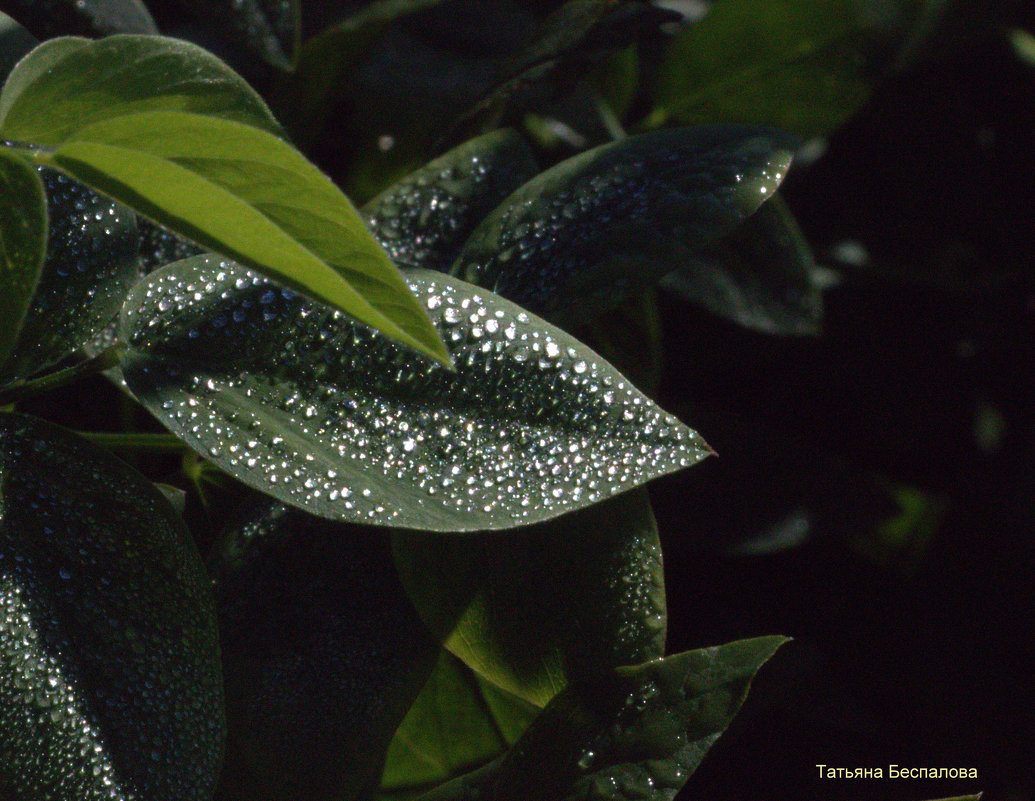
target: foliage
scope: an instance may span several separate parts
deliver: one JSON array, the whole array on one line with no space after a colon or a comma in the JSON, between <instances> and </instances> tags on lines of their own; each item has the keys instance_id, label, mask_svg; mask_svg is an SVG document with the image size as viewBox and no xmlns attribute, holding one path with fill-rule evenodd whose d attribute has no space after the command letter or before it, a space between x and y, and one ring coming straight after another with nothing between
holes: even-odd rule
<instances>
[{"instance_id":1,"label":"foliage","mask_svg":"<svg viewBox=\"0 0 1035 801\"><path fill-rule=\"evenodd\" d=\"M666 655L667 612L660 532L645 485L713 455L702 436L659 406L644 355L661 352L655 284L686 303L773 338L818 335L823 277L788 205L776 194L806 137L833 131L856 111L879 79L915 49L937 3L821 3L720 3L699 23L641 1L500 2L499 50L475 14L452 30L448 15L472 3L383 0L364 6L286 2L52 2L15 8L43 43L0 14L0 205L0 799L160 799L673 799L741 709L755 675L787 639L765 635ZM103 433L70 432L23 409L25 402L104 370L115 407ZM172 19L219 49L223 59L186 40L157 35ZM376 127L378 156L357 126L411 94ZM105 450L166 455L128 466ZM915 517L879 529L907 540ZM926 538L937 518L920 496ZM447 44L425 50L418 31ZM180 457L169 488L168 455Z\"/></svg>"}]
</instances>

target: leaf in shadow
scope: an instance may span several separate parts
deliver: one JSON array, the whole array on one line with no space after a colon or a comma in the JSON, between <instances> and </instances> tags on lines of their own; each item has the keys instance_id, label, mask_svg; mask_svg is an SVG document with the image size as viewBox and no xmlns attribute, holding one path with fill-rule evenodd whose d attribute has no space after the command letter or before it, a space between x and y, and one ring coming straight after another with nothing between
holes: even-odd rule
<instances>
[{"instance_id":1,"label":"leaf in shadow","mask_svg":"<svg viewBox=\"0 0 1035 801\"><path fill-rule=\"evenodd\" d=\"M0 414L0 787L9 801L97 801L114 798L210 800L219 768L225 733L217 628L210 589L200 558L183 523L158 490L119 460L57 426L19 414Z\"/></svg>"},{"instance_id":2,"label":"leaf in shadow","mask_svg":"<svg viewBox=\"0 0 1035 801\"><path fill-rule=\"evenodd\" d=\"M229 39L239 42L253 55L281 70L291 70L300 34L300 0L180 0L182 4L210 26L227 35Z\"/></svg>"},{"instance_id":3,"label":"leaf in shadow","mask_svg":"<svg viewBox=\"0 0 1035 801\"><path fill-rule=\"evenodd\" d=\"M753 213L776 190L790 163L794 138L771 129L744 127L706 127L661 131L593 149L554 166L517 190L475 230L451 272L485 287L553 321L579 322L636 294L673 268L673 248L699 247L731 230Z\"/></svg>"},{"instance_id":4,"label":"leaf in shadow","mask_svg":"<svg viewBox=\"0 0 1035 801\"><path fill-rule=\"evenodd\" d=\"M221 791L229 797L294 800L300 798L333 800L361 797L378 786L388 742L430 673L439 650L408 601L396 575L386 537L358 531L357 527L317 518L279 504L264 503L223 537L212 565L220 623L231 749L235 757Z\"/></svg>"},{"instance_id":5,"label":"leaf in shadow","mask_svg":"<svg viewBox=\"0 0 1035 801\"><path fill-rule=\"evenodd\" d=\"M544 520L596 502L696 462L711 452L699 436L643 396L607 363L575 339L492 294L439 273L415 270L408 274L410 286L431 314L456 364L456 372L446 371L333 311L273 285L260 276L213 256L201 256L166 267L139 283L124 307L120 336L130 347L122 368L130 389L167 427L236 478L283 501L323 516L373 524L438 531L471 531L508 528Z\"/></svg>"},{"instance_id":6,"label":"leaf in shadow","mask_svg":"<svg viewBox=\"0 0 1035 801\"><path fill-rule=\"evenodd\" d=\"M147 8L140 0L29 0L11 0L6 4L8 11L41 40L64 35L73 35L97 38L114 34L157 34L158 30Z\"/></svg>"}]
</instances>

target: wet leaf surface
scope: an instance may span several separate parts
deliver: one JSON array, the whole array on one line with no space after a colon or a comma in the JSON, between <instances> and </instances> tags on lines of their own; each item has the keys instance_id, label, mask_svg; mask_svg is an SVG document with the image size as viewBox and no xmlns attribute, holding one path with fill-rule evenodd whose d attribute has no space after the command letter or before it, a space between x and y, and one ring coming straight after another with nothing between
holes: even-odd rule
<instances>
[{"instance_id":1,"label":"wet leaf surface","mask_svg":"<svg viewBox=\"0 0 1035 801\"><path fill-rule=\"evenodd\" d=\"M215 614L207 578L187 530L159 491L127 465L60 428L25 415L5 414L0 415L0 787L9 801L108 801L113 798L181 799L203 801L211 797L222 753L224 721Z\"/></svg>"},{"instance_id":2,"label":"wet leaf surface","mask_svg":"<svg viewBox=\"0 0 1035 801\"><path fill-rule=\"evenodd\" d=\"M507 528L543 520L599 501L661 475L696 463L710 452L699 436L659 409L584 345L499 297L436 272L412 271L409 284L431 314L457 365L456 373L443 370L330 310L274 286L261 277L216 257L202 256L161 269L137 287L124 308L121 338L130 346L123 370L131 390L167 427L236 478L286 502L327 517L441 532Z\"/></svg>"}]
</instances>

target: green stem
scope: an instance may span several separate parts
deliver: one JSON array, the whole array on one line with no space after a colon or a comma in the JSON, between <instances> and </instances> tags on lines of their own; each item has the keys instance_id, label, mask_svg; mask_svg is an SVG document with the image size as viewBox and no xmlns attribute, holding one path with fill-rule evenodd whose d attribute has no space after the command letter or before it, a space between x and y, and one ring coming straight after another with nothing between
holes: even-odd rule
<instances>
[{"instance_id":1,"label":"green stem","mask_svg":"<svg viewBox=\"0 0 1035 801\"><path fill-rule=\"evenodd\" d=\"M15 382L0 391L0 407L5 405L64 386L81 378L99 373L118 365L124 348L120 345L116 345L90 358L72 366L38 377Z\"/></svg>"},{"instance_id":2,"label":"green stem","mask_svg":"<svg viewBox=\"0 0 1035 801\"><path fill-rule=\"evenodd\" d=\"M78 435L98 446L112 450L130 450L138 452L163 453L177 453L187 450L187 446L175 436L170 434L137 432L119 433L77 431Z\"/></svg>"}]
</instances>

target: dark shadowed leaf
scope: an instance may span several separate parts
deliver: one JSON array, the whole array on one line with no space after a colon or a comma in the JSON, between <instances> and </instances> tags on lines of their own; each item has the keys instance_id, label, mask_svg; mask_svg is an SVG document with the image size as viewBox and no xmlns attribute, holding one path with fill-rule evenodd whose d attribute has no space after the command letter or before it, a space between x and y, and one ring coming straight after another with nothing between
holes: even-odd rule
<instances>
[{"instance_id":1,"label":"dark shadowed leaf","mask_svg":"<svg viewBox=\"0 0 1035 801\"><path fill-rule=\"evenodd\" d=\"M672 269L672 247L699 247L726 233L750 215L774 192L790 165L792 137L767 129L743 127L707 127L650 133L591 150L557 165L518 189L474 231L452 272L489 289L554 321L578 321L622 302Z\"/></svg>"},{"instance_id":2,"label":"dark shadowed leaf","mask_svg":"<svg viewBox=\"0 0 1035 801\"><path fill-rule=\"evenodd\" d=\"M38 168L46 191L50 228L47 240L47 254L36 290L17 341L7 362L0 371L4 379L25 377L68 356L100 333L116 316L130 287L137 277L138 238L135 215L126 208L97 194L81 184L49 169Z\"/></svg>"},{"instance_id":3,"label":"dark shadowed leaf","mask_svg":"<svg viewBox=\"0 0 1035 801\"><path fill-rule=\"evenodd\" d=\"M457 777L496 758L513 745L538 714L540 709L496 688L477 676L444 649L432 673L395 734L388 749L379 797L383 799L405 798Z\"/></svg>"},{"instance_id":4,"label":"dark shadowed leaf","mask_svg":"<svg viewBox=\"0 0 1035 801\"><path fill-rule=\"evenodd\" d=\"M144 3L139 0L10 0L6 4L9 11L39 38L45 39L68 34L92 37L100 37L115 34L154 34L158 32L154 22Z\"/></svg>"},{"instance_id":5,"label":"dark shadowed leaf","mask_svg":"<svg viewBox=\"0 0 1035 801\"><path fill-rule=\"evenodd\" d=\"M5 80L10 71L22 57L38 44L35 37L16 21L0 10L0 81Z\"/></svg>"},{"instance_id":6,"label":"dark shadowed leaf","mask_svg":"<svg viewBox=\"0 0 1035 801\"><path fill-rule=\"evenodd\" d=\"M182 4L191 10L208 25L228 33L229 37L240 42L252 53L271 65L283 70L290 69L297 49L300 32L300 0L181 0Z\"/></svg>"},{"instance_id":7,"label":"dark shadowed leaf","mask_svg":"<svg viewBox=\"0 0 1035 801\"><path fill-rule=\"evenodd\" d=\"M494 208L516 189L535 175L537 168L533 155L524 140L512 130L499 130L474 139L436 159L377 196L361 209L361 213L377 239L397 264L434 270L445 271L451 266L474 227Z\"/></svg>"},{"instance_id":8,"label":"dark shadowed leaf","mask_svg":"<svg viewBox=\"0 0 1035 801\"><path fill-rule=\"evenodd\" d=\"M699 436L659 409L586 346L503 299L439 273L415 270L407 275L411 287L432 315L456 362L456 373L448 372L322 306L271 285L266 279L213 256L201 256L161 269L138 286L124 307L121 338L130 346L123 369L131 390L168 428L235 477L280 499L323 516L398 527L443 531L499 529L540 521L599 501L704 458L709 451Z\"/></svg>"},{"instance_id":9,"label":"dark shadowed leaf","mask_svg":"<svg viewBox=\"0 0 1035 801\"><path fill-rule=\"evenodd\" d=\"M68 37L51 40L37 47L16 66L0 94L0 134L9 140L56 147L89 125L128 114L161 109L202 114L247 124L283 137L282 129L257 93L223 62L198 46L177 39L137 35L116 35L97 41Z\"/></svg>"},{"instance_id":10,"label":"dark shadowed leaf","mask_svg":"<svg viewBox=\"0 0 1035 801\"><path fill-rule=\"evenodd\" d=\"M404 532L393 534L393 550L403 583L428 627L452 653L490 682L540 707L575 679L602 674L617 666L641 663L664 654L666 612L660 541L645 489L641 488L534 527L470 540Z\"/></svg>"},{"instance_id":11,"label":"dark shadowed leaf","mask_svg":"<svg viewBox=\"0 0 1035 801\"><path fill-rule=\"evenodd\" d=\"M202 250L198 245L148 220L142 218L137 221L140 237L140 270L143 275L169 263L201 254Z\"/></svg>"},{"instance_id":12,"label":"dark shadowed leaf","mask_svg":"<svg viewBox=\"0 0 1035 801\"><path fill-rule=\"evenodd\" d=\"M495 801L571 801L588 798L646 801L668 801L678 792L738 711L758 670L784 641L783 637L763 637L680 654L634 667L620 668L609 676L577 683L556 697L506 755L482 769L448 783L420 797L426 801L458 801L479 798Z\"/></svg>"},{"instance_id":13,"label":"dark shadowed leaf","mask_svg":"<svg viewBox=\"0 0 1035 801\"><path fill-rule=\"evenodd\" d=\"M56 426L23 415L0 414L0 784L6 801L100 801L115 798L210 800L220 763L225 733L216 621L209 586L199 557L184 525L157 489L119 460Z\"/></svg>"},{"instance_id":14,"label":"dark shadowed leaf","mask_svg":"<svg viewBox=\"0 0 1035 801\"><path fill-rule=\"evenodd\" d=\"M703 250L687 251L682 261L686 265L667 275L659 282L662 287L737 323L766 333L783 334L818 334L822 305L821 293L812 276L816 268L811 251L789 210L779 196L775 196L737 229Z\"/></svg>"},{"instance_id":15,"label":"dark shadowed leaf","mask_svg":"<svg viewBox=\"0 0 1035 801\"><path fill-rule=\"evenodd\" d=\"M356 526L320 519L282 505L265 503L224 536L213 564L221 633L231 750L240 760L236 782L222 788L231 797L325 801L359 797L377 787L388 742L429 675L439 650L406 598L395 572L386 536L357 536Z\"/></svg>"},{"instance_id":16,"label":"dark shadowed leaf","mask_svg":"<svg viewBox=\"0 0 1035 801\"><path fill-rule=\"evenodd\" d=\"M0 327L0 369L4 363L16 342L39 279L46 251L47 229L47 211L43 185L34 168L22 159L0 148L0 204L5 209L0 217Z\"/></svg>"},{"instance_id":17,"label":"dark shadowed leaf","mask_svg":"<svg viewBox=\"0 0 1035 801\"><path fill-rule=\"evenodd\" d=\"M51 154L37 157L127 203L164 226L212 250L223 252L295 289L326 302L408 345L448 364L446 350L422 307L413 297L401 275L368 230L349 201L332 182L293 147L262 130L229 120L176 112L144 112L96 123L78 132Z\"/></svg>"}]
</instances>

